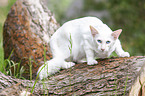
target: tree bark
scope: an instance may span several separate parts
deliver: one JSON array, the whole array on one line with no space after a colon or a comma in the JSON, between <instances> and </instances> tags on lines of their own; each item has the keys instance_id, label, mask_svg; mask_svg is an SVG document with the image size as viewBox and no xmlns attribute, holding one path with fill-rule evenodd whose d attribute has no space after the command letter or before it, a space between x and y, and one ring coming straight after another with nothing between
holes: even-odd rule
<instances>
[{"instance_id":1,"label":"tree bark","mask_svg":"<svg viewBox=\"0 0 145 96\"><path fill-rule=\"evenodd\" d=\"M48 44L50 37L55 31L58 27L59 26L55 19L53 14L46 8L41 0L17 0L15 4L12 7L8 15L4 25L3 39L4 49L5 59L7 59L10 55L10 60L12 60L15 62L21 62L21 66L24 66L25 68L25 74L22 75L26 78L29 78L30 73L29 72L30 63L31 65L32 63L32 67L33 77L37 76L36 75L36 73L40 65L41 66L44 62L44 55L45 53L46 55L46 60L52 59L51 58L51 53L50 48ZM45 52L45 47L46 48L46 54Z\"/></svg>"},{"instance_id":2,"label":"tree bark","mask_svg":"<svg viewBox=\"0 0 145 96\"><path fill-rule=\"evenodd\" d=\"M116 95L119 96L123 96L125 93L125 96L144 96L145 92L144 94L145 70L145 57L141 56L136 56L138 57L121 58L101 59L98 60L98 64L93 66L88 66L86 63L82 64L77 64L73 67L69 69L62 70L54 75L49 77L48 80L41 81L33 80L26 80L16 79L9 76L5 76L4 74L0 73L0 90L1 94L0 95L5 94L10 94L14 93L15 94L19 94L24 90L28 91L26 92L31 92L33 88L35 82L37 82L34 88L32 95L35 96L44 96L42 95L56 96L60 95L65 96L95 96L112 96Z\"/></svg>"}]
</instances>

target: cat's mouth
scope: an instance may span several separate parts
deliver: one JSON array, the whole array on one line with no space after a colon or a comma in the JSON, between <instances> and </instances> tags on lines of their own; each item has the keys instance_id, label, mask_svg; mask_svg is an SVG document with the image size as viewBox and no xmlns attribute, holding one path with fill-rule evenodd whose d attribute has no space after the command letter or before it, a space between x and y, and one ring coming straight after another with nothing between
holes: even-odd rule
<instances>
[{"instance_id":1,"label":"cat's mouth","mask_svg":"<svg viewBox=\"0 0 145 96\"><path fill-rule=\"evenodd\" d=\"M103 51L101 51L102 54L103 52L103 54L107 52Z\"/></svg>"},{"instance_id":2,"label":"cat's mouth","mask_svg":"<svg viewBox=\"0 0 145 96\"><path fill-rule=\"evenodd\" d=\"M100 53L104 54L108 51L105 50L101 51L103 50L96 50L95 49L96 53Z\"/></svg>"}]
</instances>

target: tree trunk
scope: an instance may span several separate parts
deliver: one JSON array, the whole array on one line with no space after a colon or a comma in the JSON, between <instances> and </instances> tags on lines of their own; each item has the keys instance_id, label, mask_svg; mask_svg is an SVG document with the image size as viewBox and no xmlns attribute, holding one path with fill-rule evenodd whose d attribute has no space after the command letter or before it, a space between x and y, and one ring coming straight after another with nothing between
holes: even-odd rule
<instances>
[{"instance_id":1,"label":"tree trunk","mask_svg":"<svg viewBox=\"0 0 145 96\"><path fill-rule=\"evenodd\" d=\"M144 88L145 88L144 84L145 80L145 57L141 56L136 56L138 57L120 58L115 58L98 60L98 64L93 66L88 66L86 63L82 64L77 64L73 67L69 69L63 70L48 78L48 80L40 81L34 80L28 81L30 80L22 80L13 78L9 76L5 76L4 74L0 73L0 90L1 94L0 95L11 94L19 94L23 91L26 90L26 92L29 92L34 91L33 92L33 96L42 96L46 95L53 96L59 96L57 95L67 96L71 95L72 96L111 96L109 95L123 96L125 93L125 96L145 96L142 94L145 94ZM33 91L33 86L35 82L37 82L35 86Z\"/></svg>"},{"instance_id":2,"label":"tree trunk","mask_svg":"<svg viewBox=\"0 0 145 96\"><path fill-rule=\"evenodd\" d=\"M29 68L31 65L29 64L32 64L32 69L33 67L32 73L33 71L33 77L35 77L38 69L44 62L44 54L46 54L46 59L47 60L51 59L51 53L50 48L48 44L50 37L55 31L58 27L58 25L52 13L44 6L42 2L39 2L42 0L17 0L15 4L12 7L8 15L4 25L3 39L5 59L7 59L10 55L11 53L11 56L10 60L12 60L15 62L20 62L21 60L21 66L24 66L25 68L25 74L22 75L26 78L29 78L30 73L29 72ZM45 52L45 47L46 49L46 53Z\"/></svg>"}]
</instances>

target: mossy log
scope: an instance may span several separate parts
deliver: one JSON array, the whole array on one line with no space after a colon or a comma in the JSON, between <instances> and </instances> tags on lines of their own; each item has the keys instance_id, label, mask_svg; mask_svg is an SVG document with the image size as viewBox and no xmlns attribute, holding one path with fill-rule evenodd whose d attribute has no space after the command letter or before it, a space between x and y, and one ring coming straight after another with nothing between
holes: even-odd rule
<instances>
[{"instance_id":1,"label":"mossy log","mask_svg":"<svg viewBox=\"0 0 145 96\"><path fill-rule=\"evenodd\" d=\"M86 63L82 64L77 64L73 67L69 69L65 69L48 78L48 80L41 81L33 80L26 80L16 79L9 76L5 76L4 74L0 73L0 90L1 94L0 95L4 94L19 94L25 90L28 92L31 92L35 83L36 82L37 82L31 95L36 96L42 96L46 95L53 96L60 96L58 95L65 96L116 96L144 96L145 92L144 90L145 86L145 57L141 56L136 56L138 57L120 58L98 59L98 64L93 66L88 66Z\"/></svg>"}]
</instances>

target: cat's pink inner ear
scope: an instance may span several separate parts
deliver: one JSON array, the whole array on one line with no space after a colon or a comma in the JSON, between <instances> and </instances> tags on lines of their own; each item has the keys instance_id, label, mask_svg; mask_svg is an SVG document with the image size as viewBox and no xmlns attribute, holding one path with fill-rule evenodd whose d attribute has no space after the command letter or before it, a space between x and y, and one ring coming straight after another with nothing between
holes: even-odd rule
<instances>
[{"instance_id":1,"label":"cat's pink inner ear","mask_svg":"<svg viewBox=\"0 0 145 96\"><path fill-rule=\"evenodd\" d=\"M118 38L122 31L122 29L119 29L115 31L111 34L113 36L115 40L118 39Z\"/></svg>"},{"instance_id":2,"label":"cat's pink inner ear","mask_svg":"<svg viewBox=\"0 0 145 96\"><path fill-rule=\"evenodd\" d=\"M96 34L99 34L97 30L92 26L90 24L90 29L93 37L95 37Z\"/></svg>"}]
</instances>

